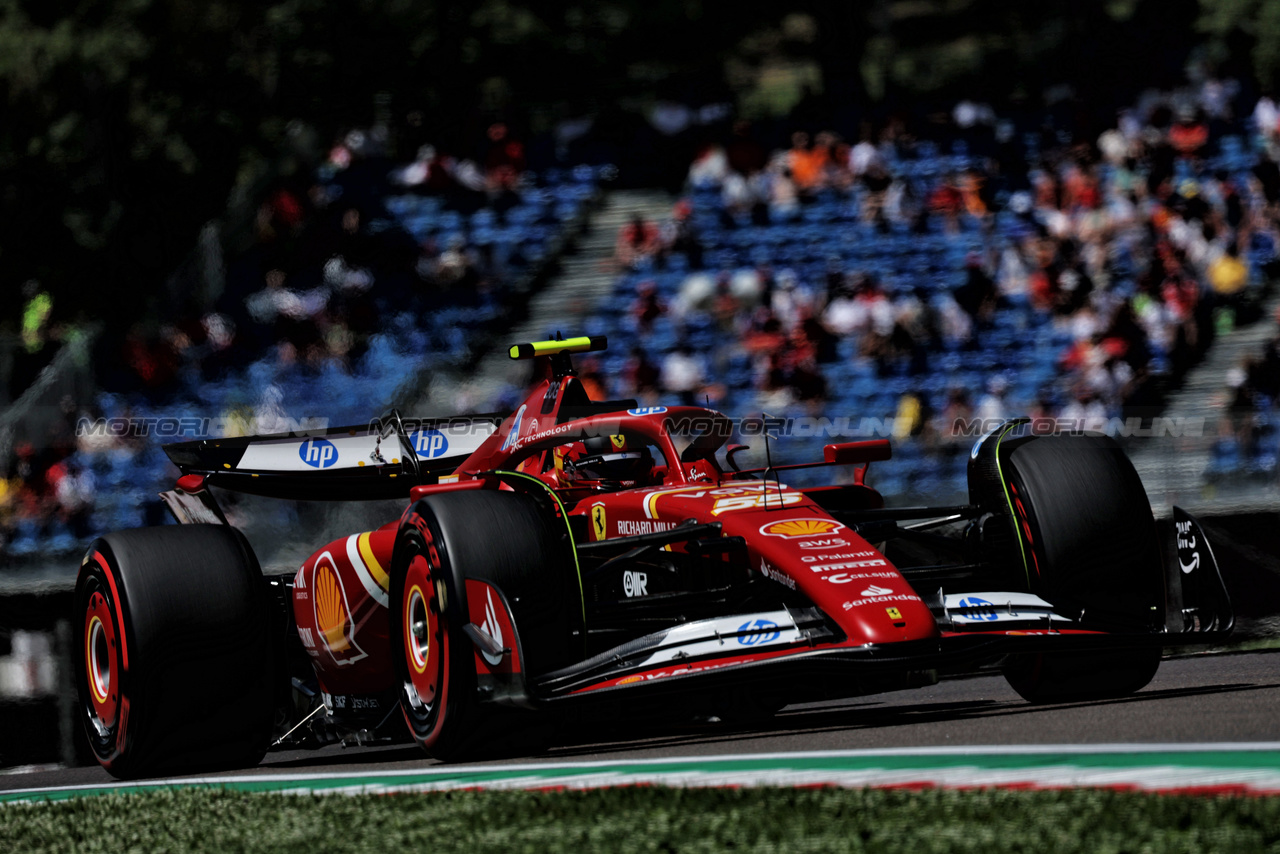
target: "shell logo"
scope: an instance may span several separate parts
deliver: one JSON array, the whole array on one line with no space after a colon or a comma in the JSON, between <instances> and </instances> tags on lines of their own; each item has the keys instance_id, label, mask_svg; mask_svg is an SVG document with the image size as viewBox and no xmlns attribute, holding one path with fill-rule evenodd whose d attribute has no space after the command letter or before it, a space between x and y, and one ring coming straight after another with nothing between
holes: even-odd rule
<instances>
[{"instance_id":1,"label":"shell logo","mask_svg":"<svg viewBox=\"0 0 1280 854\"><path fill-rule=\"evenodd\" d=\"M326 551L316 562L312 582L316 624L321 640L337 664L345 665L366 657L366 653L354 641L354 624L343 585L333 564L331 555Z\"/></svg>"},{"instance_id":2,"label":"shell logo","mask_svg":"<svg viewBox=\"0 0 1280 854\"><path fill-rule=\"evenodd\" d=\"M342 591L333 570L327 565L323 565L317 570L316 589L316 613L318 626L327 646L334 652L346 651L350 645L346 638L347 618L345 606L342 600Z\"/></svg>"},{"instance_id":3,"label":"shell logo","mask_svg":"<svg viewBox=\"0 0 1280 854\"><path fill-rule=\"evenodd\" d=\"M828 519L790 519L764 525L760 529L760 533L765 536L775 536L787 539L795 539L829 534L844 528L844 524Z\"/></svg>"}]
</instances>

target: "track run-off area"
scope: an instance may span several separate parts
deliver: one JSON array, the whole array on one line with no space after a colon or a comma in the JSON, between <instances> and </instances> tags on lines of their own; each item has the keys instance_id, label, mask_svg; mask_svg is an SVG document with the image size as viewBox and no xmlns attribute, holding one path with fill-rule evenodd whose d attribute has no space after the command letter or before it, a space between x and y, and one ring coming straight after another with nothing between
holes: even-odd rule
<instances>
[{"instance_id":1,"label":"track run-off area","mask_svg":"<svg viewBox=\"0 0 1280 854\"><path fill-rule=\"evenodd\" d=\"M1125 700L1034 706L1020 699L998 675L949 680L928 688L786 708L768 724L743 728L707 721L676 725L614 724L580 727L540 756L458 765L437 764L411 745L272 752L255 768L210 775L118 782L97 767L16 769L0 775L0 803L62 799L114 792L192 786L248 791L354 794L469 789L580 789L630 785L707 786L974 787L1055 788L1078 786L1193 793L1280 794L1280 651L1219 655L1194 655L1166 660L1150 686Z\"/></svg>"}]
</instances>

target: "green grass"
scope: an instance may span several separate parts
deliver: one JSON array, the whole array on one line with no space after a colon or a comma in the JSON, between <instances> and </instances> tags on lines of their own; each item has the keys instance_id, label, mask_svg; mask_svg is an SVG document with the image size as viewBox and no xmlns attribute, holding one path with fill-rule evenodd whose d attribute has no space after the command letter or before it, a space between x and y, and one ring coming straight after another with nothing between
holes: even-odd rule
<instances>
[{"instance_id":1,"label":"green grass","mask_svg":"<svg viewBox=\"0 0 1280 854\"><path fill-rule=\"evenodd\" d=\"M1162 796L1101 790L1030 792L998 790L679 789L640 787L578 792L463 792L357 797L255 794L189 789L137 795L111 795L58 802L0 806L0 842L8 852L127 851L204 851L395 852L408 850L481 852L712 851L778 851L971 852L989 854L1008 851L1105 852L1234 852L1280 851L1280 798Z\"/></svg>"}]
</instances>

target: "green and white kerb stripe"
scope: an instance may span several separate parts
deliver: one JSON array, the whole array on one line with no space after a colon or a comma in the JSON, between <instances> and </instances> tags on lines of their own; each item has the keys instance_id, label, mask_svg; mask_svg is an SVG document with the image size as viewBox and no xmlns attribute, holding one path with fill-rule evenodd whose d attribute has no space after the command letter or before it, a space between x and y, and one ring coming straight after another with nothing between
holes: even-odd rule
<instances>
[{"instance_id":1,"label":"green and white kerb stripe","mask_svg":"<svg viewBox=\"0 0 1280 854\"><path fill-rule=\"evenodd\" d=\"M622 761L536 763L444 766L361 773L251 774L0 791L0 802L55 800L117 792L143 792L179 787L222 788L235 791L315 794L382 794L474 789L586 789L642 785L692 787L827 786L840 787L1059 788L1072 787L1117 788L1161 792L1270 795L1280 794L1280 742L1252 743L924 748L781 753Z\"/></svg>"}]
</instances>

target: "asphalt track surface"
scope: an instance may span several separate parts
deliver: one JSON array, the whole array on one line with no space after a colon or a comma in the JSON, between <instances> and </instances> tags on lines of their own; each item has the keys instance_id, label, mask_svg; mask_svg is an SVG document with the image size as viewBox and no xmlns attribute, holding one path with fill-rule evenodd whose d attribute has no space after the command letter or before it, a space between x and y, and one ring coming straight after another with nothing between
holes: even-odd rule
<instances>
[{"instance_id":1,"label":"asphalt track surface","mask_svg":"<svg viewBox=\"0 0 1280 854\"><path fill-rule=\"evenodd\" d=\"M1280 741L1280 650L1252 653L1189 656L1165 661L1149 686L1131 697L1112 701L1034 706L1020 699L998 675L952 679L931 687L786 708L766 726L738 727L707 721L658 726L637 722L618 725L605 722L566 734L546 753L478 764L498 766L517 762L618 761L804 751L1012 745L1189 744ZM300 772L341 774L409 770L437 765L414 745L272 751L257 768L225 773L238 775ZM97 766L0 773L0 791L22 788L110 783L112 778Z\"/></svg>"}]
</instances>

